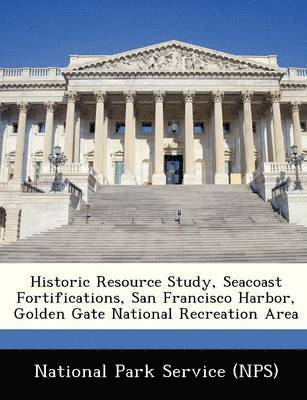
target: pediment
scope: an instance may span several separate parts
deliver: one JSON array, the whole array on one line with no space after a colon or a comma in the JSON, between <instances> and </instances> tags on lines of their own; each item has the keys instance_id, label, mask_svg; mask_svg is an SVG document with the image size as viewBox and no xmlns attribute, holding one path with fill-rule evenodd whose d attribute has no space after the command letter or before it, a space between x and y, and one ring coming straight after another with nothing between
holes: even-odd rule
<instances>
[{"instance_id":1,"label":"pediment","mask_svg":"<svg viewBox=\"0 0 307 400\"><path fill-rule=\"evenodd\" d=\"M282 76L284 73L282 69L269 65L258 63L236 56L176 41L172 41L161 44L147 47L107 57L85 64L76 66L66 71L66 76L84 76L88 77L92 76L121 75L144 76L165 75L213 75L220 74L232 75L261 74Z\"/></svg>"}]
</instances>

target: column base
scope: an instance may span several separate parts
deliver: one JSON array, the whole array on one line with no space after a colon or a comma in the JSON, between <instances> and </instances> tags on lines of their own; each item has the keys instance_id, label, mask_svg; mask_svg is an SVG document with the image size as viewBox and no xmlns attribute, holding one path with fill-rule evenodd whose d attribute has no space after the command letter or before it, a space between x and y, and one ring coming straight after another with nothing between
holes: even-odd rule
<instances>
[{"instance_id":1,"label":"column base","mask_svg":"<svg viewBox=\"0 0 307 400\"><path fill-rule=\"evenodd\" d=\"M231 173L231 184L242 184L242 180L241 173Z\"/></svg>"},{"instance_id":2,"label":"column base","mask_svg":"<svg viewBox=\"0 0 307 400\"><path fill-rule=\"evenodd\" d=\"M227 184L229 183L229 179L227 174L225 173L216 173L214 177L214 183L217 184Z\"/></svg>"},{"instance_id":3,"label":"column base","mask_svg":"<svg viewBox=\"0 0 307 400\"><path fill-rule=\"evenodd\" d=\"M245 184L249 184L253 179L253 173L246 173L245 175L244 173L243 179L243 183Z\"/></svg>"},{"instance_id":4,"label":"column base","mask_svg":"<svg viewBox=\"0 0 307 400\"><path fill-rule=\"evenodd\" d=\"M152 184L155 185L165 185L166 183L166 177L164 173L154 173L152 176Z\"/></svg>"},{"instance_id":5,"label":"column base","mask_svg":"<svg viewBox=\"0 0 307 400\"><path fill-rule=\"evenodd\" d=\"M134 174L130 173L124 173L121 177L121 185L135 185L136 183L135 177Z\"/></svg>"},{"instance_id":6,"label":"column base","mask_svg":"<svg viewBox=\"0 0 307 400\"><path fill-rule=\"evenodd\" d=\"M199 180L197 176L194 174L184 174L183 180L183 184L186 185L194 185L199 184Z\"/></svg>"}]
</instances>

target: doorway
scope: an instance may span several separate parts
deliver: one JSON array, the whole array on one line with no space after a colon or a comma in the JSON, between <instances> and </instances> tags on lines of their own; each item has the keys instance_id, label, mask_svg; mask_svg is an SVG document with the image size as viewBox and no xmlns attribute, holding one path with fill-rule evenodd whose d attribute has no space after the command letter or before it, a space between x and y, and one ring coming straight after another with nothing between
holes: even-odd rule
<instances>
[{"instance_id":1,"label":"doorway","mask_svg":"<svg viewBox=\"0 0 307 400\"><path fill-rule=\"evenodd\" d=\"M166 177L166 184L182 184L183 178L183 156L181 155L165 155L164 166Z\"/></svg>"},{"instance_id":2,"label":"doorway","mask_svg":"<svg viewBox=\"0 0 307 400\"><path fill-rule=\"evenodd\" d=\"M115 165L114 184L121 184L121 176L123 175L124 171L124 162L122 161L115 161Z\"/></svg>"}]
</instances>

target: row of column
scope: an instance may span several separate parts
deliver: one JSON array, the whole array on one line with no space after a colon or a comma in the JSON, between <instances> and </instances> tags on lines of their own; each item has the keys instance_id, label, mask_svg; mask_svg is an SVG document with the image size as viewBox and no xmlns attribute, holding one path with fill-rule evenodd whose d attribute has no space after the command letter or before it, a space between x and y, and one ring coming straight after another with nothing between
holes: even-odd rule
<instances>
[{"instance_id":1,"label":"row of column","mask_svg":"<svg viewBox=\"0 0 307 400\"><path fill-rule=\"evenodd\" d=\"M128 91L124 93L126 99L124 165L124 174L122 177L122 184L135 184L135 161L134 157L135 125L134 104L136 92ZM214 105L214 139L215 161L215 183L227 183L228 178L225 173L223 114L222 110L223 92L217 91L212 93L212 97ZM154 173L152 179L152 184L165 184L164 163L164 150L163 146L164 128L164 113L163 108L165 95L165 91L159 90L154 91L155 105L155 162ZM185 184L194 184L196 179L194 168L194 136L193 103L195 92L191 91L184 91L183 94L185 102L185 147L184 180ZM245 178L246 182L250 182L255 166L254 146L251 105L252 93L251 91L242 92L244 118L243 143L245 166ZM105 160L107 156L106 151L106 147L101 146L102 140L105 144L107 140L107 130L103 130L103 105L107 95L103 92L100 92L95 94L97 99L96 112L95 150L94 168L105 176L106 170L101 166L106 164ZM284 161L285 155L282 132L280 111L278 99L276 95L272 95L272 102L276 152L276 161Z\"/></svg>"},{"instance_id":2,"label":"row of column","mask_svg":"<svg viewBox=\"0 0 307 400\"><path fill-rule=\"evenodd\" d=\"M106 123L105 103L108 95L103 91L95 92L96 102L94 169L100 174L106 176L107 160L107 143L108 131ZM133 90L124 92L126 101L124 159L125 168L122 180L124 184L134 184L135 176L134 144L135 138L135 122L134 103L136 94ZM164 107L165 91L158 90L153 92L155 101L155 164L153 178L153 184L165 184L163 139L164 135ZM224 95L222 91L217 91L212 93L214 120L215 179L216 183L225 183L223 117L222 104ZM185 104L185 165L184 183L194 183L194 138L193 103L195 92L187 90L183 92ZM242 97L244 118L243 129L243 144L246 178L248 181L254 170L254 147L251 102L253 94L250 90L241 93ZM74 162L75 130L75 106L79 95L73 91L66 94L67 103L65 146L64 150L67 158L67 162ZM276 91L271 94L274 134L275 161L282 163L285 159L285 150L280 111L280 92ZM14 173L14 178L20 180L22 176L22 170L28 103L21 101L18 105L19 111L18 129ZM46 110L45 141L44 142L43 161L48 163L48 155L52 152L53 126L55 102L45 102ZM300 103L296 102L290 104L292 113L294 141L301 153L302 150L300 120L299 113Z\"/></svg>"}]
</instances>

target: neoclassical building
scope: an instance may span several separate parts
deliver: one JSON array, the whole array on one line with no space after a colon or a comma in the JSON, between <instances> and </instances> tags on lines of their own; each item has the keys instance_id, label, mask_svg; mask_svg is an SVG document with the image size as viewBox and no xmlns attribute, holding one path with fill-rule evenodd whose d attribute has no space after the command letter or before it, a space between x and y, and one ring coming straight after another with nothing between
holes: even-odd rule
<instances>
[{"instance_id":1,"label":"neoclassical building","mask_svg":"<svg viewBox=\"0 0 307 400\"><path fill-rule=\"evenodd\" d=\"M75 177L86 176L91 169L101 184L192 184L225 183L234 184L250 182L256 169L265 163L283 163L291 145L296 144L300 152L307 152L307 68L280 68L275 55L259 56L237 56L173 40L167 42L113 55L70 55L69 66L62 68L0 68L0 186L19 184L21 180L31 176L32 182L50 176L48 157L56 145L60 145L67 158L63 173Z\"/></svg>"}]
</instances>

